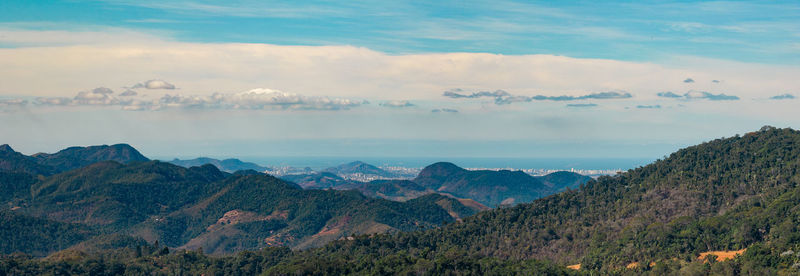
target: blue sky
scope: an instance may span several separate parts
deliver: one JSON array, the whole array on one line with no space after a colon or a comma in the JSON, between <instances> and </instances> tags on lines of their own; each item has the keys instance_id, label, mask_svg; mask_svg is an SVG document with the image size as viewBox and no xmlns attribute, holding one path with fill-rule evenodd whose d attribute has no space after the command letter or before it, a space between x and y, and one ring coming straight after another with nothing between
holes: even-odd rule
<instances>
[{"instance_id":1,"label":"blue sky","mask_svg":"<svg viewBox=\"0 0 800 276\"><path fill-rule=\"evenodd\" d=\"M659 157L682 146L751 130L767 124L797 127L800 51L800 5L791 1L636 1L484 1L344 1L167 1L11 1L0 3L0 122L14 131L0 133L0 140L28 153L57 150L60 146L126 142L156 156L317 155L381 156L568 157ZM43 138L59 128L60 139Z\"/></svg>"},{"instance_id":2,"label":"blue sky","mask_svg":"<svg viewBox=\"0 0 800 276\"><path fill-rule=\"evenodd\" d=\"M81 30L100 26L126 28L166 35L174 40L197 42L236 42L290 45L354 45L391 53L447 52L486 52L512 55L525 54L550 54L589 58L602 58L636 61L662 61L674 55L687 55L761 63L800 64L800 25L800 6L794 1L767 1L755 2L735 1L703 2L687 1L555 1L534 2L530 1L413 1L407 3L396 1L207 1L17 1L4 1L2 22L21 24L23 28Z\"/></svg>"}]
</instances>

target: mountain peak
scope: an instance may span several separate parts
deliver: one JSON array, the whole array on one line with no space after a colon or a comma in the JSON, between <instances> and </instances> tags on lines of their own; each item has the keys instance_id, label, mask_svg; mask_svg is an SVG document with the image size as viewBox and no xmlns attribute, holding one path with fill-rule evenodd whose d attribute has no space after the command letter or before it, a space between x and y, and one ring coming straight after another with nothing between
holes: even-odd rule
<instances>
[{"instance_id":1,"label":"mountain peak","mask_svg":"<svg viewBox=\"0 0 800 276\"><path fill-rule=\"evenodd\" d=\"M70 147L53 154L39 153L32 156L38 160L38 163L52 167L59 171L66 171L82 167L94 163L104 161L115 161L124 164L136 161L150 161L144 156L131 146L127 144L116 144L111 146L106 145L102 145L83 147Z\"/></svg>"},{"instance_id":2,"label":"mountain peak","mask_svg":"<svg viewBox=\"0 0 800 276\"><path fill-rule=\"evenodd\" d=\"M376 175L386 177L393 177L393 174L377 167L373 165L360 161L356 161L344 164L335 167L331 167L324 170L324 172L328 172L336 174L350 174L359 173L369 175Z\"/></svg>"},{"instance_id":3,"label":"mountain peak","mask_svg":"<svg viewBox=\"0 0 800 276\"><path fill-rule=\"evenodd\" d=\"M3 144L1 145L0 146L0 152L8 153L12 153L17 152L10 147L11 146L7 144Z\"/></svg>"},{"instance_id":4,"label":"mountain peak","mask_svg":"<svg viewBox=\"0 0 800 276\"><path fill-rule=\"evenodd\" d=\"M222 160L206 157L199 157L194 159L181 160L176 158L169 162L173 164L185 167L201 166L206 164L210 164L217 167L220 170L231 173L242 170L253 170L259 172L263 172L270 168L253 163L242 161L234 158L230 158Z\"/></svg>"},{"instance_id":5,"label":"mountain peak","mask_svg":"<svg viewBox=\"0 0 800 276\"><path fill-rule=\"evenodd\" d=\"M442 176L446 176L466 171L466 170L452 163L448 162L438 162L427 166L420 172L418 177L429 177Z\"/></svg>"}]
</instances>

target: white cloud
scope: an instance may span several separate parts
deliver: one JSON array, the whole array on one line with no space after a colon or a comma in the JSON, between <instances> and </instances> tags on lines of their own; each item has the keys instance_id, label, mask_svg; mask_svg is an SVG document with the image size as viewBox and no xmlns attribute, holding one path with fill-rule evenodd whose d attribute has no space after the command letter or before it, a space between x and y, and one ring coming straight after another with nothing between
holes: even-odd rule
<instances>
[{"instance_id":1,"label":"white cloud","mask_svg":"<svg viewBox=\"0 0 800 276\"><path fill-rule=\"evenodd\" d=\"M36 99L35 103L41 105L115 105L121 103L115 97L111 95L113 92L110 88L100 87L89 91L82 91L72 98L73 99L62 97L40 97Z\"/></svg>"},{"instance_id":2,"label":"white cloud","mask_svg":"<svg viewBox=\"0 0 800 276\"><path fill-rule=\"evenodd\" d=\"M18 98L14 98L12 99L0 99L0 112L11 112L16 111L27 106L28 104L28 100Z\"/></svg>"},{"instance_id":3,"label":"white cloud","mask_svg":"<svg viewBox=\"0 0 800 276\"><path fill-rule=\"evenodd\" d=\"M691 90L682 95L679 95L675 93L671 92L661 92L657 93L657 96L663 98L679 99L690 100L704 99L714 101L726 101L737 100L741 99L737 96L724 94L724 93L715 94L705 91Z\"/></svg>"},{"instance_id":4,"label":"white cloud","mask_svg":"<svg viewBox=\"0 0 800 276\"><path fill-rule=\"evenodd\" d=\"M28 100L16 98L18 99L6 99L0 100L0 106L20 106L25 105L29 102L27 101Z\"/></svg>"},{"instance_id":5,"label":"white cloud","mask_svg":"<svg viewBox=\"0 0 800 276\"><path fill-rule=\"evenodd\" d=\"M120 94L120 96L127 97L131 96L135 96L139 94L135 91L130 89L127 89L127 90Z\"/></svg>"},{"instance_id":6,"label":"white cloud","mask_svg":"<svg viewBox=\"0 0 800 276\"><path fill-rule=\"evenodd\" d=\"M443 96L456 99L471 98L478 98L485 97L494 98L496 104L500 105L518 102L545 101L568 101L592 99L625 99L634 97L630 93L623 91L610 91L577 96L564 95L554 96L537 95L535 96L525 96L513 95L503 90L489 91L482 91L469 94L463 94L464 89L457 88L448 90L443 93Z\"/></svg>"},{"instance_id":7,"label":"white cloud","mask_svg":"<svg viewBox=\"0 0 800 276\"><path fill-rule=\"evenodd\" d=\"M138 83L131 87L131 89L145 88L148 89L163 89L174 90L176 87L172 84L162 80L149 80L143 83Z\"/></svg>"},{"instance_id":8,"label":"white cloud","mask_svg":"<svg viewBox=\"0 0 800 276\"><path fill-rule=\"evenodd\" d=\"M311 97L269 89L260 88L242 92L229 94L221 93L215 93L209 96L199 95L165 94L159 98L149 99L121 100L111 95L113 92L107 88L98 88L91 91L81 91L73 99L62 97L41 97L36 99L37 105L84 106L121 106L123 110L133 111L150 110L158 110L174 108L183 109L229 109L252 110L346 110L365 104L364 101L340 98L320 97Z\"/></svg>"},{"instance_id":9,"label":"white cloud","mask_svg":"<svg viewBox=\"0 0 800 276\"><path fill-rule=\"evenodd\" d=\"M69 105L72 103L72 99L64 97L37 97L35 101L36 104L45 105Z\"/></svg>"},{"instance_id":10,"label":"white cloud","mask_svg":"<svg viewBox=\"0 0 800 276\"><path fill-rule=\"evenodd\" d=\"M386 107L399 108L412 107L416 105L406 100L395 100L393 101L389 101L381 103L380 105Z\"/></svg>"},{"instance_id":11,"label":"white cloud","mask_svg":"<svg viewBox=\"0 0 800 276\"><path fill-rule=\"evenodd\" d=\"M697 99L705 99L715 101L740 100L738 96L727 95L723 93L717 94L713 94L709 92L703 91L696 91L692 90L683 95L685 98L690 100Z\"/></svg>"},{"instance_id":12,"label":"white cloud","mask_svg":"<svg viewBox=\"0 0 800 276\"><path fill-rule=\"evenodd\" d=\"M547 55L502 55L479 53L388 54L364 48L345 46L285 46L260 44L181 43L158 40L126 40L120 35L120 43L100 44L91 41L71 46L0 48L0 96L18 96L55 98L76 96L68 92L101 85L108 87L127 87L134 81L151 79L156 76L170 84L179 82L184 95L209 97L217 92L246 91L255 86L276 87L309 97L376 100L380 102L398 99L412 99L416 101L442 101L442 91L458 86L467 91L478 91L484 87L497 87L513 93L506 101L527 101L539 96L554 100L561 96L574 97L586 96L587 91L635 91L636 100L657 99L656 93L663 91L685 91L687 84L678 81L690 76L695 79L724 79L726 82L714 83L707 81L692 83L693 89L700 91L720 91L743 98L768 98L764 91L787 91L800 90L796 75L800 75L800 68L791 66L764 65L684 57L672 58L667 65L599 59L586 59ZM50 33L38 31L25 31L24 36L43 38ZM161 98L167 90L154 89L147 92L148 96ZM36 74L30 74L30 68L36 68ZM77 31L64 34L82 34ZM315 103L325 105L321 99Z\"/></svg>"}]
</instances>

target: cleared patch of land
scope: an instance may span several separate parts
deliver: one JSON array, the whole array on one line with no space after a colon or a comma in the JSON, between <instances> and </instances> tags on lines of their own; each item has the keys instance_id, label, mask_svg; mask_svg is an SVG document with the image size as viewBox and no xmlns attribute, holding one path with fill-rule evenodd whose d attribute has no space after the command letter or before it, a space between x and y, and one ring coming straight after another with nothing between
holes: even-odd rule
<instances>
[{"instance_id":1,"label":"cleared patch of land","mask_svg":"<svg viewBox=\"0 0 800 276\"><path fill-rule=\"evenodd\" d=\"M743 254L746 250L746 249L747 248L736 251L710 251L701 253L698 258L700 260L705 260L706 256L711 255L713 255L717 257L717 261L724 261L735 258L738 254L739 255Z\"/></svg>"}]
</instances>

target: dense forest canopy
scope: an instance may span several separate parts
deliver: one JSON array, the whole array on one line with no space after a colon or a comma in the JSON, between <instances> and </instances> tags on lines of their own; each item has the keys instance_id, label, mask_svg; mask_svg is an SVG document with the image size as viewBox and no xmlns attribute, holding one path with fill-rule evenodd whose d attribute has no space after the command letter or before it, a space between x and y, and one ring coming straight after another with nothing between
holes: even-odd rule
<instances>
[{"instance_id":1,"label":"dense forest canopy","mask_svg":"<svg viewBox=\"0 0 800 276\"><path fill-rule=\"evenodd\" d=\"M415 231L357 235L333 241L320 248L297 251L278 246L221 257L209 257L203 249L177 250L147 243L125 242L118 248L88 254L80 250L62 251L43 260L17 255L4 257L0 263L0 269L7 272L50 273L57 271L88 274L149 272L209 274L414 274L580 274L592 272L615 274L681 274L696 275L719 274L797 274L800 263L800 131L765 127L759 131L711 141L677 151L663 160L613 176L603 177L572 189L524 204L481 212L444 225ZM714 251L741 251L740 256L727 260L705 253ZM578 264L581 270L570 269L565 266ZM428 202L413 203L430 206Z\"/></svg>"}]
</instances>

